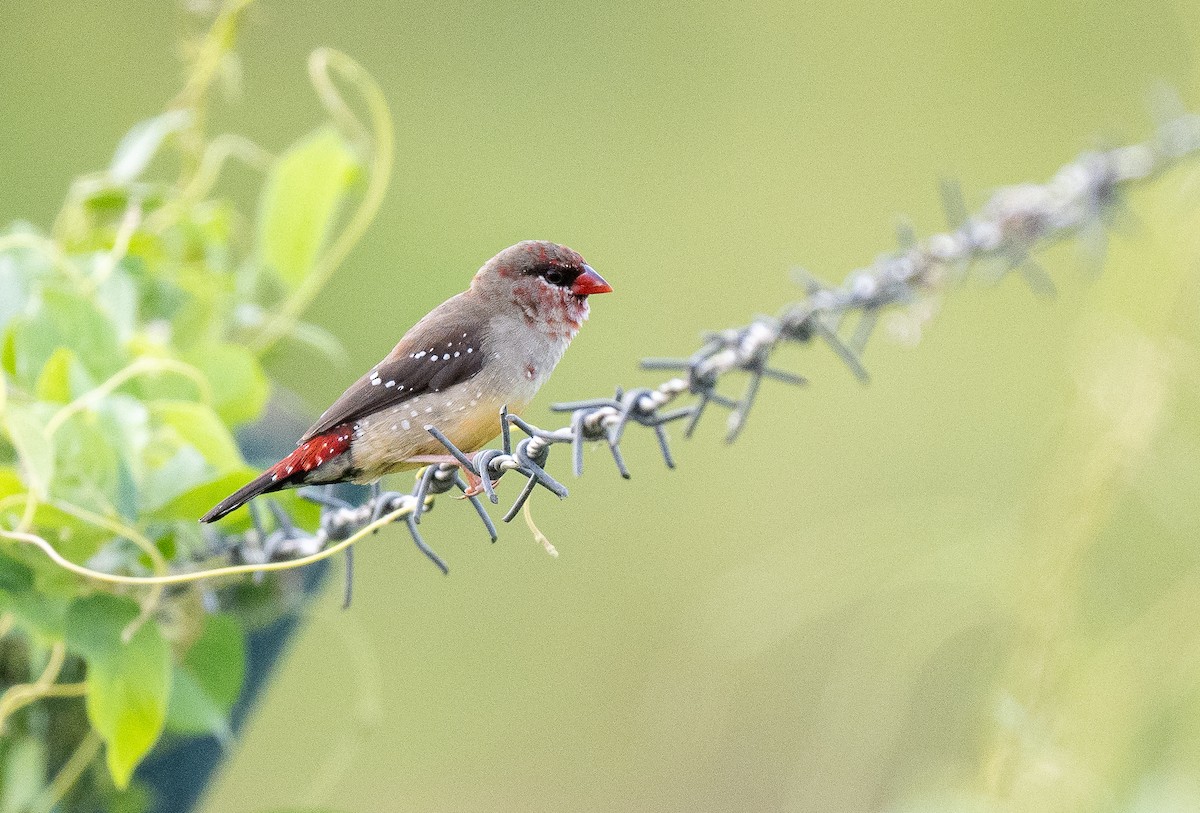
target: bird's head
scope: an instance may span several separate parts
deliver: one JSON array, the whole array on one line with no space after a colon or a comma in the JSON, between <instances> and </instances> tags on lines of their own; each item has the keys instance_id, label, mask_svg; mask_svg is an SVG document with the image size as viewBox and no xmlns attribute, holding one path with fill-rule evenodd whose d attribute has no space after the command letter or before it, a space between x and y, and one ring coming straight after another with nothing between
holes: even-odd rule
<instances>
[{"instance_id":1,"label":"bird's head","mask_svg":"<svg viewBox=\"0 0 1200 813\"><path fill-rule=\"evenodd\" d=\"M611 286L572 249L548 241L524 241L499 252L477 272L471 283L471 290L478 295L485 297L498 308L510 308L531 327L541 330L554 338L572 338L588 315L588 299L590 295L611 292Z\"/></svg>"}]
</instances>

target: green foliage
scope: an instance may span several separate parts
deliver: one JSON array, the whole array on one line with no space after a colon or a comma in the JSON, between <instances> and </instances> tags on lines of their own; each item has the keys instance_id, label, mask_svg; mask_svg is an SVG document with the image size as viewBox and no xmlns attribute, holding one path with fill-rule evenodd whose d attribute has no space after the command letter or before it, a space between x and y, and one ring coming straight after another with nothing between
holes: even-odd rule
<instances>
[{"instance_id":1,"label":"green foliage","mask_svg":"<svg viewBox=\"0 0 1200 813\"><path fill-rule=\"evenodd\" d=\"M261 205L259 239L261 261L267 267L273 269L290 288L296 288L312 271L350 184L356 175L357 165L354 155L342 137L331 127L325 127L303 139L284 154L275 165L265 187Z\"/></svg>"},{"instance_id":2,"label":"green foliage","mask_svg":"<svg viewBox=\"0 0 1200 813\"><path fill-rule=\"evenodd\" d=\"M43 793L67 793L88 811L100 803L144 810L147 796L131 784L137 766L163 735L231 737L229 715L245 680L247 624L272 620L292 605L270 581L263 590L229 590L224 602L234 612L205 612L213 597L194 584L165 594L161 587L124 588L60 569L31 539L94 571L141 577L194 568L211 554L196 519L222 497L255 475L236 443L234 430L261 417L271 392L256 340L268 314L283 311L273 334L337 355L337 342L314 326L295 323L295 316L314 292L313 269L337 264L322 258L365 163L338 128L323 125L275 158L233 135L210 138L201 128L218 68L232 43L233 23L244 2L224 9L196 60L187 89L176 107L135 125L121 141L107 170L77 179L51 232L18 223L0 231L0 616L0 663L23 663L23 685L0 685L0 761L0 813L44 804ZM223 162L240 156L265 171L256 216L218 190ZM102 742L111 785L85 768L97 736ZM57 692L67 697L42 703L42 695ZM236 517L225 527L244 528L245 517ZM50 781L66 771L61 788Z\"/></svg>"},{"instance_id":3,"label":"green foliage","mask_svg":"<svg viewBox=\"0 0 1200 813\"><path fill-rule=\"evenodd\" d=\"M41 790L40 777L45 773L46 757L46 746L38 737L24 736L4 743L0 748L2 769L0 785L0 813L23 813Z\"/></svg>"},{"instance_id":4,"label":"green foliage","mask_svg":"<svg viewBox=\"0 0 1200 813\"><path fill-rule=\"evenodd\" d=\"M54 475L55 452L39 421L35 418L32 407L24 407L14 404L7 407L4 416L4 429L23 464L24 479L28 488L39 499L46 499L49 492L49 487Z\"/></svg>"},{"instance_id":5,"label":"green foliage","mask_svg":"<svg viewBox=\"0 0 1200 813\"><path fill-rule=\"evenodd\" d=\"M119 143L109 168L109 177L118 184L128 183L139 177L149 164L167 137L186 128L192 119L187 110L171 110L135 125Z\"/></svg>"},{"instance_id":6,"label":"green foliage","mask_svg":"<svg viewBox=\"0 0 1200 813\"><path fill-rule=\"evenodd\" d=\"M33 568L0 552L0 612L8 614L31 639L43 646L63 640L67 605L65 601L39 588L36 572Z\"/></svg>"},{"instance_id":7,"label":"green foliage","mask_svg":"<svg viewBox=\"0 0 1200 813\"><path fill-rule=\"evenodd\" d=\"M245 669L245 647L244 632L236 619L227 615L214 615L207 618L202 635L174 668L167 726L174 732L186 734L213 734L227 742L231 736L228 715L241 690Z\"/></svg>"},{"instance_id":8,"label":"green foliage","mask_svg":"<svg viewBox=\"0 0 1200 813\"><path fill-rule=\"evenodd\" d=\"M197 347L185 355L184 360L200 371L210 383L212 390L212 407L221 421L230 426L237 426L253 420L260 415L267 401L269 385L257 358L242 346L226 342L218 342Z\"/></svg>"},{"instance_id":9,"label":"green foliage","mask_svg":"<svg viewBox=\"0 0 1200 813\"><path fill-rule=\"evenodd\" d=\"M123 633L138 617L138 606L130 600L99 594L76 600L68 609L66 623L68 647L87 661L87 712L91 723L106 743L107 762L115 783L121 788L127 787L133 770L157 739L165 723L171 668L170 650L157 625L142 623L125 643Z\"/></svg>"}]
</instances>

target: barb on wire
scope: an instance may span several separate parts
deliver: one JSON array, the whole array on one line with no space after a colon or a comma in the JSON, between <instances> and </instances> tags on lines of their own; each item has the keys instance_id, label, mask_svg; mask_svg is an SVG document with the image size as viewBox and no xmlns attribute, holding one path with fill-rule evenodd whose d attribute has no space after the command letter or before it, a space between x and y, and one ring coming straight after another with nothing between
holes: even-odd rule
<instances>
[{"instance_id":1,"label":"barb on wire","mask_svg":"<svg viewBox=\"0 0 1200 813\"><path fill-rule=\"evenodd\" d=\"M764 379L796 387L808 383L803 376L776 367L771 360L779 345L819 343L829 348L860 382L869 380L862 356L883 311L912 305L963 279L975 266L993 270L995 279L1018 272L1036 296L1054 296L1055 284L1035 259L1038 251L1055 242L1107 229L1120 211L1124 193L1133 185L1158 176L1200 151L1200 115L1178 114L1160 124L1156 136L1146 143L1085 153L1059 170L1046 184L1018 184L996 190L977 213L971 214L959 184L943 179L940 189L949 229L920 240L906 223L897 228L898 248L846 276L842 285L831 285L804 271L799 274L806 296L774 317L758 316L746 325L704 335L702 346L687 358L646 358L642 368L678 373L655 388L617 389L615 395L552 405L553 411L571 413L568 425L548 431L504 411L499 416L501 448L463 451L435 426L426 427L454 461L426 467L411 494L379 493L361 507L308 491L303 495L322 505L321 526L313 536L297 530L273 503L277 529L267 534L257 513L253 543L248 536L238 553L244 559L294 556L348 536L408 500L414 510L402 518L416 546L445 572L447 566L424 542L416 527L436 496L457 488L470 500L493 542L498 533L478 495L498 503L497 483L507 472L519 472L527 481L502 519L512 521L538 485L563 499L568 490L546 470L550 451L554 444L570 444L575 476L583 473L583 444L604 441L622 478L631 477L621 446L631 423L652 429L667 468L675 468L665 426L685 419L683 435L690 437L712 406L727 410L726 440L733 441L745 426ZM736 399L718 391L718 386L735 373L746 376L744 388ZM515 426L526 436L513 446L510 426ZM687 405L668 408L684 396L693 399Z\"/></svg>"}]
</instances>

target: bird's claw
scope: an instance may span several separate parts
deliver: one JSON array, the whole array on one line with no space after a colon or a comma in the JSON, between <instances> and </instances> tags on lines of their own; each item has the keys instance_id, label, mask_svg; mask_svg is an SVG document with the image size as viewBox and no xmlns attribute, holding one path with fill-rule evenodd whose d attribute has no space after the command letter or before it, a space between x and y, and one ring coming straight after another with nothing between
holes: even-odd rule
<instances>
[{"instance_id":1,"label":"bird's claw","mask_svg":"<svg viewBox=\"0 0 1200 813\"><path fill-rule=\"evenodd\" d=\"M484 486L482 477L464 467L460 467L467 484L467 488L463 492L458 498L465 499L487 493L488 489ZM497 480L490 480L490 484L493 491L499 481Z\"/></svg>"}]
</instances>

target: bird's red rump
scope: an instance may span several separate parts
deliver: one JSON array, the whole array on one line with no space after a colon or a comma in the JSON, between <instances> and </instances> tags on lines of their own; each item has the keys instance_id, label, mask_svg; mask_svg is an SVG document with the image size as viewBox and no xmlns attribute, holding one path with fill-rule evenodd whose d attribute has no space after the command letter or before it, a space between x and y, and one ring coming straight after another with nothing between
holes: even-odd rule
<instances>
[{"instance_id":1,"label":"bird's red rump","mask_svg":"<svg viewBox=\"0 0 1200 813\"><path fill-rule=\"evenodd\" d=\"M282 480L294 477L298 474L311 472L326 462L340 455L349 449L353 435L353 426L349 422L334 427L322 434L312 438L299 446L293 452L273 466L271 472L274 480Z\"/></svg>"}]
</instances>

